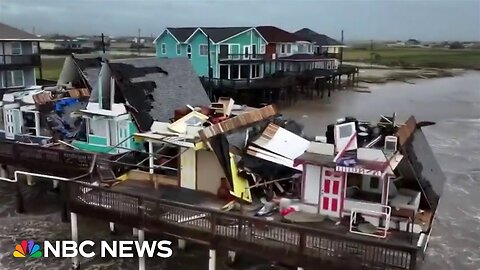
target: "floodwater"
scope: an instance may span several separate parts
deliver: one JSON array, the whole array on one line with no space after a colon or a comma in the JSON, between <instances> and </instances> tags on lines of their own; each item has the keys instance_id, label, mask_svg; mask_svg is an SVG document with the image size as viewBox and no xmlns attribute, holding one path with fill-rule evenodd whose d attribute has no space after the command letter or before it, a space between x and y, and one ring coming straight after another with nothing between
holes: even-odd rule
<instances>
[{"instance_id":1,"label":"floodwater","mask_svg":"<svg viewBox=\"0 0 480 270\"><path fill-rule=\"evenodd\" d=\"M331 99L302 101L291 108L283 110L284 114L305 124L305 133L310 136L324 135L326 125L338 118L351 115L364 120L378 120L380 112L388 116L396 112L399 119L406 119L413 113L418 120L436 121L436 125L424 128L427 137L448 179L441 199L437 221L434 228L426 258L422 269L430 270L459 269L480 269L480 72L469 72L462 76L418 81L414 84L394 83L371 86L372 93L360 93L346 90L333 92ZM70 259L21 259L13 258L12 254L15 244L24 239L45 240L68 240L70 236L70 224L61 223L56 203L58 197L46 187L26 190L27 200L26 207L28 214L20 215L15 213L14 187L6 183L0 183L0 269L70 269ZM179 269L183 270L208 269L208 251L204 248L191 247L185 252L174 251L174 258L159 261L147 260L147 269ZM79 217L79 239L132 239L127 228L121 228L121 236L111 236L108 231L108 223ZM93 261L82 260L82 269L92 270L109 269L137 269L136 259L97 259ZM220 262L219 269L229 269Z\"/></svg>"}]
</instances>

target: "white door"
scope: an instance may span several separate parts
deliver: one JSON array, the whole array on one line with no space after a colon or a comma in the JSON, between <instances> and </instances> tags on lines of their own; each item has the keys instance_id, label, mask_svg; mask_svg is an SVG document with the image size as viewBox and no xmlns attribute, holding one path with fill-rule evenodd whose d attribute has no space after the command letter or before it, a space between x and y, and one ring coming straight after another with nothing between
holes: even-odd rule
<instances>
[{"instance_id":1,"label":"white door","mask_svg":"<svg viewBox=\"0 0 480 270\"><path fill-rule=\"evenodd\" d=\"M129 128L129 120L122 120L117 122L117 126L118 142L120 147L125 148L130 148L131 146L130 141L131 143ZM129 150L123 149L119 149L119 152L125 152Z\"/></svg>"},{"instance_id":2,"label":"white door","mask_svg":"<svg viewBox=\"0 0 480 270\"><path fill-rule=\"evenodd\" d=\"M7 139L13 139L15 138L15 134L17 134L21 133L20 130L21 125L20 120L21 122L20 115L20 111L17 109L6 109L5 112L4 120L5 124L5 135Z\"/></svg>"},{"instance_id":3,"label":"white door","mask_svg":"<svg viewBox=\"0 0 480 270\"><path fill-rule=\"evenodd\" d=\"M342 185L344 181L344 173L340 172L336 172L333 168L329 168L323 167L322 170L321 181L320 204L320 214L336 217L340 217L341 205L342 201Z\"/></svg>"}]
</instances>

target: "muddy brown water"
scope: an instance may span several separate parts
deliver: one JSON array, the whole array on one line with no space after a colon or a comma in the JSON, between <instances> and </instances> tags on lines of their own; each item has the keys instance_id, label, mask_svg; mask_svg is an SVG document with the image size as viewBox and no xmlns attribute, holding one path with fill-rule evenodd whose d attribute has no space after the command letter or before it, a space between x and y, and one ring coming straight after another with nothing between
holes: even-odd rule
<instances>
[{"instance_id":1,"label":"muddy brown water","mask_svg":"<svg viewBox=\"0 0 480 270\"><path fill-rule=\"evenodd\" d=\"M388 115L396 112L400 119L405 119L413 113L418 120L434 121L438 124L423 129L448 179L440 203L438 217L434 228L426 258L422 268L427 270L462 269L480 269L480 72L468 72L462 76L418 81L414 84L394 83L371 86L372 93L361 93L343 90L334 92L330 99L316 99L299 102L293 107L281 111L287 116L296 119L305 125L305 133L310 136L323 135L326 125L338 118L351 115L363 120L378 120L380 112ZM69 269L71 263L70 259L21 259L13 258L12 254L15 244L23 239L48 240L68 240L70 236L70 225L60 222L58 208L55 204L57 197L45 187L28 190L27 214L19 215L14 212L15 200L12 186L0 182L0 270L7 269ZM174 257L166 260L147 259L147 269L171 269L188 270L208 268L208 251L204 248L194 245L185 252L174 252ZM79 229L80 239L106 240L111 239L132 239L127 228L121 228L121 236L111 236L108 232L108 223L79 217ZM110 269L137 269L136 259L97 259L92 261L83 261L83 269L91 270ZM248 258L236 269L246 269L258 263L265 264L261 260ZM219 262L218 269L229 269Z\"/></svg>"}]
</instances>

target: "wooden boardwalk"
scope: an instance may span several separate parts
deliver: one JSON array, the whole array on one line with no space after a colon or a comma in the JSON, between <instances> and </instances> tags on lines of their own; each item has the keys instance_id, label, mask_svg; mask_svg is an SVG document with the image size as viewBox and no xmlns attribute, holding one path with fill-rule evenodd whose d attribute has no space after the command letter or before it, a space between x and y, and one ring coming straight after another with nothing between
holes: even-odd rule
<instances>
[{"instance_id":1,"label":"wooden boardwalk","mask_svg":"<svg viewBox=\"0 0 480 270\"><path fill-rule=\"evenodd\" d=\"M205 207L167 200L157 199L139 194L130 194L105 188L88 186L90 185L72 181L69 185L69 201L72 212L151 231L164 233L199 242L215 247L220 247L230 250L256 254L270 260L303 267L313 267L323 265L340 268L352 263L366 269L415 269L417 256L417 248L412 244L397 242L392 243L387 240L377 239L356 235L323 230L266 220L249 216L224 212Z\"/></svg>"}]
</instances>

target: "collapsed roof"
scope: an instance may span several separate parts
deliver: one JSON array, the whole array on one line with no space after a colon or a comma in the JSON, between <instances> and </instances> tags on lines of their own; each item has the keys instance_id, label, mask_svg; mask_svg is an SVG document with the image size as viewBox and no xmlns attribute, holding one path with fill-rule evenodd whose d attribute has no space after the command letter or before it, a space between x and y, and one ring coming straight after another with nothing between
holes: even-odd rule
<instances>
[{"instance_id":1,"label":"collapsed roof","mask_svg":"<svg viewBox=\"0 0 480 270\"><path fill-rule=\"evenodd\" d=\"M94 55L80 56L71 55L71 56L66 57L58 80L56 85L63 85L70 84L88 88L92 91L96 86L102 62L102 58Z\"/></svg>"},{"instance_id":2,"label":"collapsed roof","mask_svg":"<svg viewBox=\"0 0 480 270\"><path fill-rule=\"evenodd\" d=\"M132 58L130 59L117 59L105 62L102 69L98 86L102 88L102 96L101 101L104 107L111 103L111 90L110 79L112 76L115 80L114 89L119 90L114 93L114 103L124 103L128 105L131 114L140 131L149 131L153 121L169 122L174 113L175 109L183 107L187 104L194 106L203 106L211 103L204 89L189 60L185 58L175 58L171 59L163 58ZM99 89L95 88L91 96L90 102L99 102Z\"/></svg>"}]
</instances>

